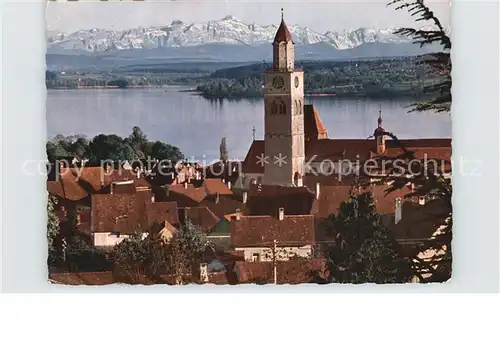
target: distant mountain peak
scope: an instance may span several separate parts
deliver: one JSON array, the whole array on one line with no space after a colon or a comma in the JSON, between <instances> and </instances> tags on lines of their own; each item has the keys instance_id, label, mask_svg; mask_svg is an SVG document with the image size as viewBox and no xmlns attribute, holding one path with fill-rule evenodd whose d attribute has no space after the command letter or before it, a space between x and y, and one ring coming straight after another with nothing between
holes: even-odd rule
<instances>
[{"instance_id":1,"label":"distant mountain peak","mask_svg":"<svg viewBox=\"0 0 500 351\"><path fill-rule=\"evenodd\" d=\"M48 51L58 53L70 51L100 52L177 47L189 47L212 44L255 45L271 43L278 24L264 25L252 22L248 23L240 20L230 14L219 20L188 24L180 20L174 20L169 25L153 27L135 28L124 30L100 29L95 28L84 30L79 30L73 33L53 32L47 35ZM412 41L408 38L394 33L394 29L357 28L338 31L330 30L322 33L306 26L288 24L296 45L324 43L338 50L352 49L367 43L408 43Z\"/></svg>"}]
</instances>

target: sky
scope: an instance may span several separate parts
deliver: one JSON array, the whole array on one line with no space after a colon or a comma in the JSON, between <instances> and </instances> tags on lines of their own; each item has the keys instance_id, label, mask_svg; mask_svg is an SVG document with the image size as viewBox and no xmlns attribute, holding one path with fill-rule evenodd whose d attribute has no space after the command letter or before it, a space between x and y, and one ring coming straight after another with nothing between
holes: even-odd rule
<instances>
[{"instance_id":1,"label":"sky","mask_svg":"<svg viewBox=\"0 0 500 351\"><path fill-rule=\"evenodd\" d=\"M72 32L80 29L101 28L121 30L144 26L159 26L168 24L175 20L181 20L187 23L221 19L227 15L232 15L245 22L253 22L264 25L271 24L278 24L280 20L280 7L284 8L285 19L288 25L299 24L320 32L367 27L379 29L414 25L413 20L405 10L394 11L394 6L387 7L388 0L285 0L281 1L269 0L146 0L139 2L111 0L104 2L93 0L80 0L76 2L59 2L48 2L46 10L47 26L49 31L59 31ZM449 16L450 6L447 0L426 0L430 7L445 26L449 26Z\"/></svg>"}]
</instances>

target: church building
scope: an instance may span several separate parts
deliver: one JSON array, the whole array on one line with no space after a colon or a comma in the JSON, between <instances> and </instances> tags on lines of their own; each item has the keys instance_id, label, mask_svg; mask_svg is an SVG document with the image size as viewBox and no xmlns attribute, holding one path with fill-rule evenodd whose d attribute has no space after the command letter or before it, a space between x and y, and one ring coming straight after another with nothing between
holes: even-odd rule
<instances>
[{"instance_id":1,"label":"church building","mask_svg":"<svg viewBox=\"0 0 500 351\"><path fill-rule=\"evenodd\" d=\"M264 75L264 140L254 140L243 163L237 184L239 189L249 189L252 183L267 186L301 187L311 183L307 178L325 176L335 177L341 172L343 176L357 171L353 165L357 165L379 156L396 156L401 153L400 145L393 140L388 140L382 124L382 117L379 113L377 126L371 139L329 139L327 131L321 120L318 112L313 105L304 105L304 70L295 66L295 47L292 35L285 23L283 15L272 45L273 49L273 58L272 67L265 70ZM451 139L415 139L399 141L414 152L416 157L420 154L425 154L429 157L451 160Z\"/></svg>"}]
</instances>

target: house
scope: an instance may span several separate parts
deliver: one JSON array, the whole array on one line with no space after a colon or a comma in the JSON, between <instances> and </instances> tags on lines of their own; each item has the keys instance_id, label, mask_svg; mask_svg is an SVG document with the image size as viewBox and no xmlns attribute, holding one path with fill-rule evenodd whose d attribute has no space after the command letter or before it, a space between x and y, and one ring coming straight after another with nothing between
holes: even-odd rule
<instances>
[{"instance_id":1,"label":"house","mask_svg":"<svg viewBox=\"0 0 500 351\"><path fill-rule=\"evenodd\" d=\"M178 213L177 202L152 202L146 204L146 211L148 226L150 232L157 232L166 239L170 239L177 230L176 228L180 223Z\"/></svg>"},{"instance_id":2,"label":"house","mask_svg":"<svg viewBox=\"0 0 500 351\"><path fill-rule=\"evenodd\" d=\"M206 207L180 207L179 210L179 215L180 223L184 225L188 221L192 224L199 227L203 232L207 233L211 231L217 224L221 220L215 214Z\"/></svg>"},{"instance_id":3,"label":"house","mask_svg":"<svg viewBox=\"0 0 500 351\"><path fill-rule=\"evenodd\" d=\"M203 171L203 175L205 179L219 179L227 184L229 183L234 185L238 179L241 172L241 161L233 160L227 161L219 161L209 165L205 167Z\"/></svg>"},{"instance_id":4,"label":"house","mask_svg":"<svg viewBox=\"0 0 500 351\"><path fill-rule=\"evenodd\" d=\"M135 234L141 234L145 238L149 233L149 226L147 214L147 207L154 199L150 191L144 191L133 194L94 194L91 198L91 221L90 225L95 247L111 247L117 244Z\"/></svg>"},{"instance_id":5,"label":"house","mask_svg":"<svg viewBox=\"0 0 500 351\"><path fill-rule=\"evenodd\" d=\"M245 260L250 261L268 261L276 257L277 260L287 260L295 256L306 257L310 257L313 252L313 246L315 242L315 223L313 215L286 215L284 208L278 208L274 216L244 216L239 213L231 219L231 245L233 250L238 251L243 251Z\"/></svg>"},{"instance_id":6,"label":"house","mask_svg":"<svg viewBox=\"0 0 500 351\"><path fill-rule=\"evenodd\" d=\"M295 284L312 283L323 284L328 282L328 272L326 260L321 258L316 259L299 259L284 261L280 261L276 262L276 284ZM270 284L274 283L274 267L272 262L236 262L234 266L235 284L251 283L256 284Z\"/></svg>"},{"instance_id":7,"label":"house","mask_svg":"<svg viewBox=\"0 0 500 351\"><path fill-rule=\"evenodd\" d=\"M155 196L157 199L157 201L166 202L177 202L179 207L194 207L199 206L202 201L206 198L207 194L204 187L196 187L192 184L186 182L182 184L175 184L169 185L159 189L158 191L155 191Z\"/></svg>"},{"instance_id":8,"label":"house","mask_svg":"<svg viewBox=\"0 0 500 351\"><path fill-rule=\"evenodd\" d=\"M442 200L432 199L428 201L397 203L396 210L392 223L387 226L399 245L402 253L414 261L421 268L418 273L421 277L415 276L413 281L417 282L423 279L431 279L433 275L441 269L441 266L450 264L452 263L443 261L448 254L450 238L447 234L443 232L444 225L451 219L451 208L450 204L445 204Z\"/></svg>"}]
</instances>

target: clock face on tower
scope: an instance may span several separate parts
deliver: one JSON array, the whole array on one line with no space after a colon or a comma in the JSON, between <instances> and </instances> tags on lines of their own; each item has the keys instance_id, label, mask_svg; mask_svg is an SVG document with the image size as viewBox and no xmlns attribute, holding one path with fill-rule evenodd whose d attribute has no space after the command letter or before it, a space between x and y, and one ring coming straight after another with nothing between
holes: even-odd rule
<instances>
[{"instance_id":1,"label":"clock face on tower","mask_svg":"<svg viewBox=\"0 0 500 351\"><path fill-rule=\"evenodd\" d=\"M294 83L296 88L300 87L299 86L299 78L297 77L295 77Z\"/></svg>"},{"instance_id":2,"label":"clock face on tower","mask_svg":"<svg viewBox=\"0 0 500 351\"><path fill-rule=\"evenodd\" d=\"M272 84L274 88L279 89L283 88L284 84L285 84L284 79L283 77L279 76L275 76L272 81Z\"/></svg>"}]
</instances>

